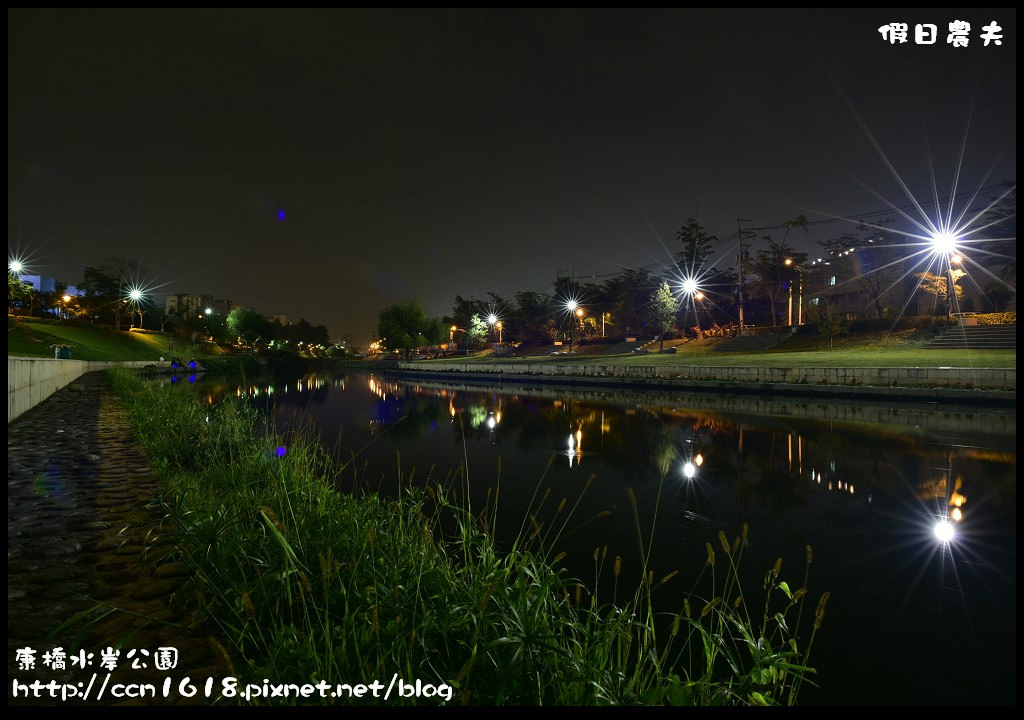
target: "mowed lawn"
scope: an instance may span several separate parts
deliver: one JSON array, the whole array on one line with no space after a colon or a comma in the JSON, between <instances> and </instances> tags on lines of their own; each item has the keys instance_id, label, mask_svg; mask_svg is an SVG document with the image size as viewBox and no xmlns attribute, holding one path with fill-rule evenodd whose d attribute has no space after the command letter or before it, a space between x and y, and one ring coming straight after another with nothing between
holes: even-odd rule
<instances>
[{"instance_id":1,"label":"mowed lawn","mask_svg":"<svg viewBox=\"0 0 1024 720\"><path fill-rule=\"evenodd\" d=\"M54 344L71 345L71 359L90 360L148 360L157 361L161 356L169 357L168 342L173 336L168 333L117 332L106 327L14 322L9 319L8 330L8 355L13 356L42 357L54 358ZM175 355L180 358L209 356L200 348L193 354L190 342L174 337Z\"/></svg>"},{"instance_id":2,"label":"mowed lawn","mask_svg":"<svg viewBox=\"0 0 1024 720\"><path fill-rule=\"evenodd\" d=\"M924 341L917 333L892 333L868 333L833 340L831 349L828 337L814 336L793 337L776 348L763 351L728 353L713 350L724 341L720 339L694 340L680 345L675 354L657 354L658 343L649 346L653 352L647 355L617 354L542 355L518 358L497 358L489 355L465 359L454 358L422 361L418 364L425 366L464 361L478 364L510 363L523 365L524 369L535 363L558 364L624 366L639 366L828 367L955 367L978 368L1016 368L1016 349L980 350L942 349L924 349Z\"/></svg>"}]
</instances>

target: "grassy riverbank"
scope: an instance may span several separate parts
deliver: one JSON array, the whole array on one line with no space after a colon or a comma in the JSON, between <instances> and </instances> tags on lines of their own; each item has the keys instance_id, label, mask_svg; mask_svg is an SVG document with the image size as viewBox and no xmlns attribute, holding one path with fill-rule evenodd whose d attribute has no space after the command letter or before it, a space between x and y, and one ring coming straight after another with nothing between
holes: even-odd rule
<instances>
[{"instance_id":1,"label":"grassy riverbank","mask_svg":"<svg viewBox=\"0 0 1024 720\"><path fill-rule=\"evenodd\" d=\"M536 355L521 357L497 357L489 352L480 356L425 360L415 363L425 368L455 361L485 365L493 363L536 364L557 364L649 367L653 366L778 367L923 367L1015 368L1016 364L1016 349L925 349L925 344L932 334L909 329L896 331L867 331L833 339L815 334L798 334L776 347L761 351L731 352L716 350L726 340L722 338L704 338L675 344L676 352L671 354L657 354L658 343L650 344L651 354L637 355L630 353L606 354L583 351L569 355Z\"/></svg>"},{"instance_id":2,"label":"grassy riverbank","mask_svg":"<svg viewBox=\"0 0 1024 720\"><path fill-rule=\"evenodd\" d=\"M167 333L152 331L116 331L107 327L82 324L26 321L15 321L9 317L8 328L8 355L28 357L54 357L54 345L71 345L72 358L80 360L95 360L156 361L162 356L169 359L169 341L174 340L175 355L183 359L193 358L203 360L220 356L219 348L215 347L213 353L209 353L209 344L195 345Z\"/></svg>"},{"instance_id":3,"label":"grassy riverbank","mask_svg":"<svg viewBox=\"0 0 1024 720\"><path fill-rule=\"evenodd\" d=\"M449 704L567 705L648 704L795 704L828 594L808 600L806 587L811 551L789 585L780 574L781 559L765 576L767 590L742 588L738 570L746 545L746 527L732 541L720 532L718 547L708 546L705 564L656 578L644 566L624 572L619 558L595 547L593 578L575 579L559 569L559 535L584 520L573 516L578 499L549 497L539 479L527 518L501 517L498 486L484 507L466 507L468 474L462 469L445 477L405 477L398 497L336 492L339 470L319 446L300 437L273 437L249 407L233 400L210 406L188 388L156 388L123 371L111 371L112 382L165 485L163 500L200 607L219 629L233 669L243 682L300 683L387 683L394 677L453 688ZM519 527L510 552L498 552L495 527ZM641 557L649 556L634 496L630 492ZM439 699L392 698L386 704L438 704ZM383 697L361 699L298 701L384 704ZM654 606L671 605L679 611L656 616ZM635 589L627 587L626 577L644 578Z\"/></svg>"}]
</instances>

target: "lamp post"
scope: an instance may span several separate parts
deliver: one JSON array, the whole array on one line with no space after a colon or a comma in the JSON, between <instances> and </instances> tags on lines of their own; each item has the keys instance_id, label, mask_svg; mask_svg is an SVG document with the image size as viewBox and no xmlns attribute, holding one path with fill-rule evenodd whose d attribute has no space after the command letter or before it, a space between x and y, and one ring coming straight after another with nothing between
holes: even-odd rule
<instances>
[{"instance_id":1,"label":"lamp post","mask_svg":"<svg viewBox=\"0 0 1024 720\"><path fill-rule=\"evenodd\" d=\"M702 329L700 325L698 308L695 302L694 307L695 321L697 325L698 338L702 336ZM696 301L702 301L705 296L702 292L698 290L694 293L693 298Z\"/></svg>"},{"instance_id":2,"label":"lamp post","mask_svg":"<svg viewBox=\"0 0 1024 720\"><path fill-rule=\"evenodd\" d=\"M953 265L960 263L962 259L957 251L957 236L947 230L943 230L934 234L930 239L933 252L944 260L946 264L948 308L949 317L953 319L956 289Z\"/></svg>"},{"instance_id":3,"label":"lamp post","mask_svg":"<svg viewBox=\"0 0 1024 720\"><path fill-rule=\"evenodd\" d=\"M135 312L138 312L140 319L140 330L142 323L142 312L140 303L143 298L143 294L141 290L137 288L132 288L129 293L128 299L134 308L133 312L131 313L134 317Z\"/></svg>"},{"instance_id":4,"label":"lamp post","mask_svg":"<svg viewBox=\"0 0 1024 720\"><path fill-rule=\"evenodd\" d=\"M785 263L787 267L792 266L798 271L798 297L797 324L802 326L802 309L803 269L799 264L795 264L791 258L786 258ZM790 280L789 293L788 324L792 327L793 312L792 303L793 299L792 288L792 283Z\"/></svg>"},{"instance_id":5,"label":"lamp post","mask_svg":"<svg viewBox=\"0 0 1024 720\"><path fill-rule=\"evenodd\" d=\"M72 298L69 294L65 293L62 297L63 302L64 306L64 319L66 320L68 313L68 304Z\"/></svg>"},{"instance_id":6,"label":"lamp post","mask_svg":"<svg viewBox=\"0 0 1024 720\"><path fill-rule=\"evenodd\" d=\"M487 318L487 322L490 327L489 331L490 339L493 345L494 335L494 330L497 323L498 325L498 318L494 313L490 313Z\"/></svg>"},{"instance_id":7,"label":"lamp post","mask_svg":"<svg viewBox=\"0 0 1024 720\"><path fill-rule=\"evenodd\" d=\"M498 345L502 344L502 332L503 326L502 322L498 321L495 326L498 331Z\"/></svg>"},{"instance_id":8,"label":"lamp post","mask_svg":"<svg viewBox=\"0 0 1024 720\"><path fill-rule=\"evenodd\" d=\"M955 254L950 257L948 265L948 297L949 315L952 319L958 310L958 299L956 293L956 278L954 272L954 265L959 265L962 261L961 255Z\"/></svg>"},{"instance_id":9,"label":"lamp post","mask_svg":"<svg viewBox=\"0 0 1024 720\"><path fill-rule=\"evenodd\" d=\"M689 302L687 305L687 319L688 317L689 307L692 306L694 310L695 320L697 324L698 333L702 332L701 331L696 301L703 300L704 296L698 285L696 279L690 277L683 280L682 288L685 294L689 296Z\"/></svg>"}]
</instances>

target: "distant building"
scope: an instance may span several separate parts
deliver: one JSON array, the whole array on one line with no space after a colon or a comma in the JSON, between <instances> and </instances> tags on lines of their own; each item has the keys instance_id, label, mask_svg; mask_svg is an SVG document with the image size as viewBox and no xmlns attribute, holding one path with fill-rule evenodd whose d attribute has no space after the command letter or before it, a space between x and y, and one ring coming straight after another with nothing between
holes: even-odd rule
<instances>
[{"instance_id":1,"label":"distant building","mask_svg":"<svg viewBox=\"0 0 1024 720\"><path fill-rule=\"evenodd\" d=\"M269 317L270 320L277 323L283 327L288 324L288 319L286 314L276 314Z\"/></svg>"},{"instance_id":2,"label":"distant building","mask_svg":"<svg viewBox=\"0 0 1024 720\"><path fill-rule=\"evenodd\" d=\"M204 313L208 307L216 314L227 315L233 306L230 300L224 299L215 299L212 294L203 294L193 295L185 293L176 293L165 297L165 312L169 314L193 312L197 314Z\"/></svg>"},{"instance_id":3,"label":"distant building","mask_svg":"<svg viewBox=\"0 0 1024 720\"><path fill-rule=\"evenodd\" d=\"M37 292L50 293L55 292L58 283L55 278L41 275L36 275L22 274L18 276L21 281L33 287Z\"/></svg>"},{"instance_id":4,"label":"distant building","mask_svg":"<svg viewBox=\"0 0 1024 720\"><path fill-rule=\"evenodd\" d=\"M808 264L803 277L803 322L813 322L827 306L832 314L848 320L878 317L878 306L893 316L944 314L947 300L921 289L922 279L916 274L928 270L917 255L898 260L892 265L884 261L881 270L872 267L871 248L862 248L816 260ZM960 304L971 298L970 306L980 310L981 304L977 281L965 276L956 283L965 290ZM797 313L799 285L794 283L794 318ZM981 275L976 267L968 266L968 274ZM988 278L982 274L982 282Z\"/></svg>"}]
</instances>

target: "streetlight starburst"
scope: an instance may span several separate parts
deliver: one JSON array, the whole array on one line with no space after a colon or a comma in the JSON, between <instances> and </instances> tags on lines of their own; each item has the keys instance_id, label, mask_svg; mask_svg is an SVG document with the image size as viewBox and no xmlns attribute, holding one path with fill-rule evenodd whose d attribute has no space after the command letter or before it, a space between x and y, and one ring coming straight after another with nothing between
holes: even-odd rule
<instances>
[{"instance_id":1,"label":"streetlight starburst","mask_svg":"<svg viewBox=\"0 0 1024 720\"><path fill-rule=\"evenodd\" d=\"M931 236L931 242L933 250L936 254L948 257L956 253L958 238L954 233L947 231L939 231Z\"/></svg>"}]
</instances>

